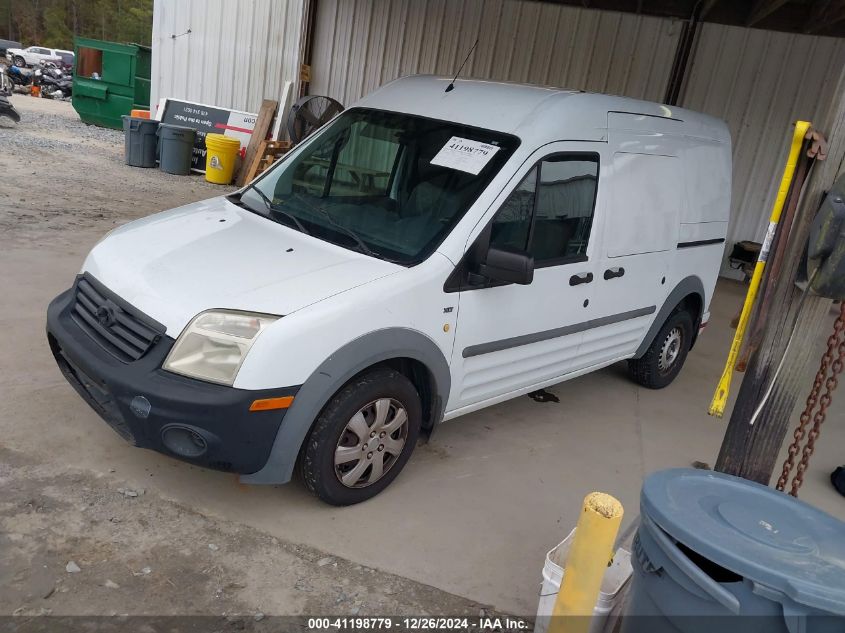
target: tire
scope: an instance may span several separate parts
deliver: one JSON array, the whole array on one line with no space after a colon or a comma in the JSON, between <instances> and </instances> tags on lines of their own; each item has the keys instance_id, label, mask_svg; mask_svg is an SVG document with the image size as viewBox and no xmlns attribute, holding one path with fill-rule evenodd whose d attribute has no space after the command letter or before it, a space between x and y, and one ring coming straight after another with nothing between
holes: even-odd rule
<instances>
[{"instance_id":1,"label":"tire","mask_svg":"<svg viewBox=\"0 0 845 633\"><path fill-rule=\"evenodd\" d=\"M418 438L422 419L420 398L413 384L403 375L393 370L384 368L371 371L356 377L335 394L317 418L307 438L300 457L301 473L306 487L326 503L338 506L352 505L367 500L383 490L394 480L407 462ZM379 462L381 466L381 475L377 476Z\"/></svg>"},{"instance_id":2,"label":"tire","mask_svg":"<svg viewBox=\"0 0 845 633\"><path fill-rule=\"evenodd\" d=\"M628 367L631 378L640 385L650 389L661 389L669 385L681 371L691 345L694 325L692 315L682 308L673 312L664 324L643 356L638 359L632 359L628 361Z\"/></svg>"},{"instance_id":3,"label":"tire","mask_svg":"<svg viewBox=\"0 0 845 633\"><path fill-rule=\"evenodd\" d=\"M13 61L14 65L21 68L26 68L27 66L26 62L24 58L20 56L14 56Z\"/></svg>"}]
</instances>

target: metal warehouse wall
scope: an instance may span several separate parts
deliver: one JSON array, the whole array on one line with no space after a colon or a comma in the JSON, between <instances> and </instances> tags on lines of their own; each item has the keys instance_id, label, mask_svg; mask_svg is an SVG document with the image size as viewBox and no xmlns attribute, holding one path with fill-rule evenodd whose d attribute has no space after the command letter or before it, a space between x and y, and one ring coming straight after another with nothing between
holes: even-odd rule
<instances>
[{"instance_id":1,"label":"metal warehouse wall","mask_svg":"<svg viewBox=\"0 0 845 633\"><path fill-rule=\"evenodd\" d=\"M619 13L593 11L559 5L518 0L319 0L312 64L311 94L328 94L346 105L396 77L419 73L453 75L477 37L482 38L462 74L467 76L562 86L571 88L614 93L652 100L662 100L681 26L678 21Z\"/></svg>"},{"instance_id":2,"label":"metal warehouse wall","mask_svg":"<svg viewBox=\"0 0 845 633\"><path fill-rule=\"evenodd\" d=\"M313 48L311 94L327 94L347 105L395 77L418 73L453 74L477 37L482 38L462 75L543 84L630 96L662 101L681 27L678 21L520 0L318 0ZM788 146L789 124L797 118L816 119L830 104L836 72L845 65L845 40L705 24L700 29L680 101L682 106L719 116L728 122L734 142L733 214L727 242L763 237ZM257 112L262 97L279 98L285 80L297 81L302 46L305 0L155 0L153 36L152 99L169 96Z\"/></svg>"},{"instance_id":3,"label":"metal warehouse wall","mask_svg":"<svg viewBox=\"0 0 845 633\"><path fill-rule=\"evenodd\" d=\"M518 0L319 0L310 93L334 96L346 105L393 78L414 73L453 74L479 33L482 39L462 75L552 85L662 101L680 30L678 21ZM830 79L845 62L845 40L706 24L701 27L680 101L682 106L716 115L728 121L734 144L734 182L728 244L744 239L762 240L788 146L790 123L797 118L815 119L827 108L836 83Z\"/></svg>"},{"instance_id":4,"label":"metal warehouse wall","mask_svg":"<svg viewBox=\"0 0 845 633\"><path fill-rule=\"evenodd\" d=\"M791 138L791 123L797 119L813 121L819 118L830 105L838 74L845 63L845 40L705 24L700 32L681 99L682 106L715 115L727 121L732 134L734 159L733 172L732 214L727 243L745 239L762 241Z\"/></svg>"},{"instance_id":5,"label":"metal warehouse wall","mask_svg":"<svg viewBox=\"0 0 845 633\"><path fill-rule=\"evenodd\" d=\"M263 98L281 99L284 81L298 81L305 0L155 0L153 19L151 97L153 105L162 97L178 98L257 113Z\"/></svg>"}]
</instances>

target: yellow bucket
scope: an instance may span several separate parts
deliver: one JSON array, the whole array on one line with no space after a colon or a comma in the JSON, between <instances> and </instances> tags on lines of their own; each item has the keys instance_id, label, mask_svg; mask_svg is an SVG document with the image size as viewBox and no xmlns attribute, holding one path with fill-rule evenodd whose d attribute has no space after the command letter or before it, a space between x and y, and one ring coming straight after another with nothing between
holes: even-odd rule
<instances>
[{"instance_id":1,"label":"yellow bucket","mask_svg":"<svg viewBox=\"0 0 845 633\"><path fill-rule=\"evenodd\" d=\"M206 156L206 180L212 183L228 185L233 179L235 163L240 147L240 141L220 134L210 133L206 135L205 143L207 151Z\"/></svg>"}]
</instances>

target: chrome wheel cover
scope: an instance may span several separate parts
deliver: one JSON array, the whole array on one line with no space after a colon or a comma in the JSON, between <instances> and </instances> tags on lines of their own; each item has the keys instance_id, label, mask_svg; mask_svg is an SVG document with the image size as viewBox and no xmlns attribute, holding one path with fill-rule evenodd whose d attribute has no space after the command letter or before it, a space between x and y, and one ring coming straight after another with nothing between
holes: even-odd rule
<instances>
[{"instance_id":1,"label":"chrome wheel cover","mask_svg":"<svg viewBox=\"0 0 845 633\"><path fill-rule=\"evenodd\" d=\"M352 416L341 434L334 455L335 474L343 485L350 488L362 488L372 485L381 479L399 459L405 445L408 433L408 413L400 402L390 398L381 398L368 403Z\"/></svg>"}]
</instances>

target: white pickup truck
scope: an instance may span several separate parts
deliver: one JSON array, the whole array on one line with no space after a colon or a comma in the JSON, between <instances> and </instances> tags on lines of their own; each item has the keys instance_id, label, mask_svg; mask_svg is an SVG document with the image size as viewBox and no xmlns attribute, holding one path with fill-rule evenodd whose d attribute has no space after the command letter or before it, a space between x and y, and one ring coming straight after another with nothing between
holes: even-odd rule
<instances>
[{"instance_id":1,"label":"white pickup truck","mask_svg":"<svg viewBox=\"0 0 845 633\"><path fill-rule=\"evenodd\" d=\"M54 49L38 46L31 46L25 49L13 48L6 49L6 58L15 65L21 67L34 66L46 61L51 61L57 63L61 62L62 54L67 55L73 55L74 52L60 49Z\"/></svg>"}]
</instances>

